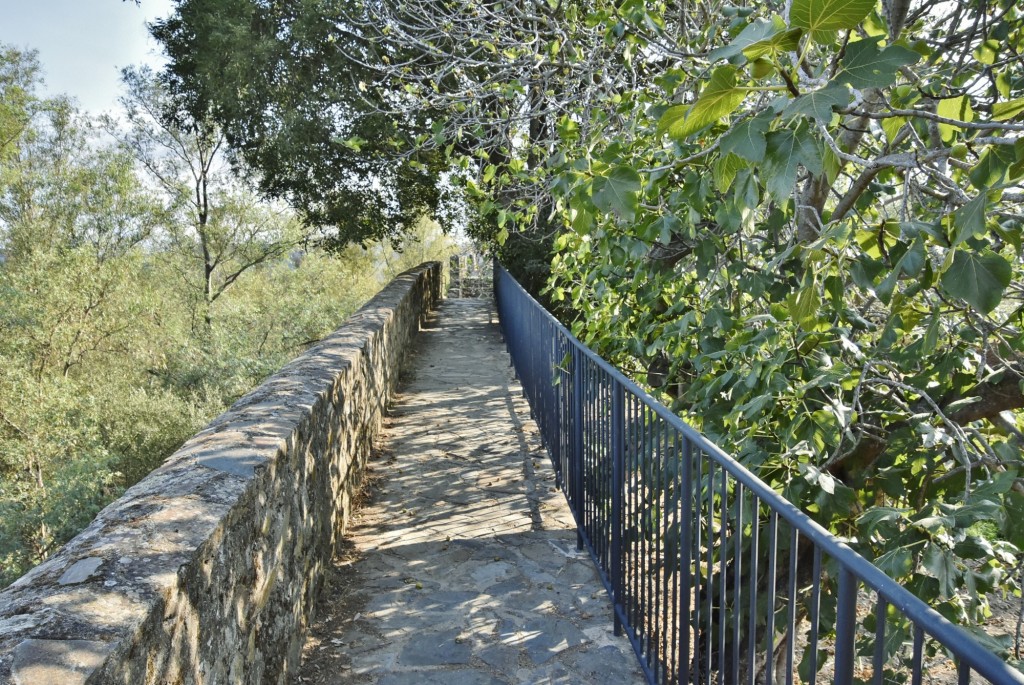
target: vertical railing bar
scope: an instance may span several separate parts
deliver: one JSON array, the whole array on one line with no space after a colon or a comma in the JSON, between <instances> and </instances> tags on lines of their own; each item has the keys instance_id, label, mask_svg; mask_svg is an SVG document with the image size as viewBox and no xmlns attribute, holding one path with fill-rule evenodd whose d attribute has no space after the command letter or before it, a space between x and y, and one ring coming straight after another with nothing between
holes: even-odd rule
<instances>
[{"instance_id":1,"label":"vertical railing bar","mask_svg":"<svg viewBox=\"0 0 1024 685\"><path fill-rule=\"evenodd\" d=\"M924 628L914 623L913 644L912 671L911 685L921 685L923 673L923 654Z\"/></svg>"},{"instance_id":2,"label":"vertical railing bar","mask_svg":"<svg viewBox=\"0 0 1024 685\"><path fill-rule=\"evenodd\" d=\"M564 432L564 418L561 410L564 405L564 389L566 381L562 367L563 356L561 352L561 337L557 328L551 327L553 368L555 372L556 381L551 400L552 426L551 442L557 446L550 456L556 477L556 487L562 489L562 468L561 464L562 446L560 439Z\"/></svg>"},{"instance_id":3,"label":"vertical railing bar","mask_svg":"<svg viewBox=\"0 0 1024 685\"><path fill-rule=\"evenodd\" d=\"M594 526L594 517L596 494L594 488L596 481L595 465L597 457L595 431L595 403L593 373L593 366L589 360L585 363L584 390L584 463L584 502L587 510L586 523L586 530L591 544L596 546L599 551L599 543Z\"/></svg>"},{"instance_id":4,"label":"vertical railing bar","mask_svg":"<svg viewBox=\"0 0 1024 685\"><path fill-rule=\"evenodd\" d=\"M661 434L659 430L656 436L651 454L644 472L645 480L648 484L645 493L646 497L642 525L643 529L642 536L645 541L644 555L642 559L643 568L641 582L643 596L642 607L645 636L645 655L649 666L652 661L652 628L649 618L651 614L650 580L650 568L653 556L653 537L650 530L650 482L649 473L658 458L660 447Z\"/></svg>"},{"instance_id":5,"label":"vertical railing bar","mask_svg":"<svg viewBox=\"0 0 1024 685\"><path fill-rule=\"evenodd\" d=\"M582 496L583 465L582 461L583 453L583 415L584 411L583 398L584 387L581 353L574 345L572 351L573 387L573 444L571 452L573 474L571 488L573 493L570 499L577 522L577 550L583 550L583 527L585 523L583 511L581 506Z\"/></svg>"},{"instance_id":6,"label":"vertical railing bar","mask_svg":"<svg viewBox=\"0 0 1024 685\"><path fill-rule=\"evenodd\" d=\"M665 528L666 548L663 585L665 589L664 602L665 629L664 650L666 667L678 656L672 653L679 641L676 635L680 625L672 621L672 596L679 577L675 570L683 553L682 548L676 548L674 555L668 553L679 540L679 508L682 503L679 499L681 495L679 487L682 474L683 454L685 450L684 444L689 441L682 433L676 432L672 448L672 469L667 469L667 483L665 492L666 514ZM667 682L672 676L672 672L666 668L665 675Z\"/></svg>"},{"instance_id":7,"label":"vertical railing bar","mask_svg":"<svg viewBox=\"0 0 1024 685\"><path fill-rule=\"evenodd\" d=\"M650 547L651 560L650 567L647 571L647 615L646 619L648 640L647 646L651 663L651 669L657 676L658 650L658 644L662 638L662 633L655 617L657 613L657 570L662 562L662 551L659 530L660 521L652 517L648 517L650 531L653 541ZM658 452L655 472L656 478L653 483L654 495L652 499L660 509L660 498L664 492L664 486L659 491L657 485L663 478L665 471L665 464L669 454L669 428L663 421L657 421L660 435L660 448Z\"/></svg>"},{"instance_id":8,"label":"vertical railing bar","mask_svg":"<svg viewBox=\"0 0 1024 685\"><path fill-rule=\"evenodd\" d=\"M683 521L681 515L682 499L685 495L681 485L683 475L682 471L684 459L680 441L677 439L673 450L674 454L673 458L677 466L672 483L673 492L675 493L674 504L671 511L671 516L675 527L678 546L676 558L672 560L673 567L671 576L672 580L672 595L670 599L671 613L671 620L670 624L674 629L670 639L671 648L670 663L675 664L686 658L679 650L680 643L679 632L688 630L685 623L680 624L680 615L679 604L683 595L681 584L681 569L684 556L682 542L682 535ZM666 676L671 675L666 668Z\"/></svg>"},{"instance_id":9,"label":"vertical railing bar","mask_svg":"<svg viewBox=\"0 0 1024 685\"><path fill-rule=\"evenodd\" d=\"M624 593L622 605L622 611L628 626L633 626L634 622L631 605L632 592L629 579L634 577L632 551L633 546L630 541L632 536L627 533L633 529L632 512L634 511L633 488L628 486L632 479L630 475L634 472L636 451L639 437L636 433L636 398L631 394L627 396L626 409L626 456L624 474L623 542L625 546L623 554L623 567Z\"/></svg>"},{"instance_id":10,"label":"vertical railing bar","mask_svg":"<svg viewBox=\"0 0 1024 685\"><path fill-rule=\"evenodd\" d=\"M630 558L633 563L630 573L631 580L630 587L630 624L639 631L640 625L636 583L640 576L641 569L640 562L640 554L643 543L639 537L640 521L638 514L641 509L640 504L643 462L643 456L647 454L646 407L640 403L637 407L637 444L633 458L633 471L631 478L633 485L630 489L630 496L631 500L630 511L632 526L630 530L630 548L632 552Z\"/></svg>"},{"instance_id":11,"label":"vertical railing bar","mask_svg":"<svg viewBox=\"0 0 1024 685\"><path fill-rule=\"evenodd\" d=\"M853 678L855 651L856 605L858 583L854 574L843 566L839 570L837 606L835 648L835 672L833 681L835 685L852 685Z\"/></svg>"},{"instance_id":12,"label":"vertical railing bar","mask_svg":"<svg viewBox=\"0 0 1024 685\"><path fill-rule=\"evenodd\" d=\"M559 331L552 329L555 337L555 354L559 364L558 373L559 382L557 390L556 406L553 408L556 415L556 428L553 442L557 444L557 451L552 460L556 469L556 488L564 492L566 479L564 458L565 448L563 437L567 432L563 429L566 425L564 409L568 404L566 400L566 388L569 382L561 365L565 357L563 341Z\"/></svg>"},{"instance_id":13,"label":"vertical railing bar","mask_svg":"<svg viewBox=\"0 0 1024 685\"><path fill-rule=\"evenodd\" d=\"M680 657L678 663L679 683L688 683L690 679L690 629L692 618L692 584L690 551L692 547L692 535L691 522L693 515L693 447L691 441L682 435L683 445L683 462L681 466L682 481L680 494L682 507L681 518L681 530L682 538L680 547L681 565L680 586L683 594L680 603L685 609L686 621L681 621L680 640Z\"/></svg>"},{"instance_id":14,"label":"vertical railing bar","mask_svg":"<svg viewBox=\"0 0 1024 685\"><path fill-rule=\"evenodd\" d=\"M588 455L589 405L589 380L588 376L590 363L582 349L577 346L574 350L579 368L580 386L579 406L580 416L579 432L580 436L580 501L581 513L584 513L587 499L586 484L586 475ZM580 520L585 521L585 516Z\"/></svg>"},{"instance_id":15,"label":"vertical railing bar","mask_svg":"<svg viewBox=\"0 0 1024 685\"><path fill-rule=\"evenodd\" d=\"M971 671L970 667L961 659L957 664L958 685L969 685L971 679L970 675Z\"/></svg>"},{"instance_id":16,"label":"vertical railing bar","mask_svg":"<svg viewBox=\"0 0 1024 685\"><path fill-rule=\"evenodd\" d=\"M605 470L608 465L609 443L606 439L607 415L600 367L591 364L594 399L592 410L594 433L591 449L593 457L593 473L592 480L594 489L593 496L593 542L597 548L600 566L607 571L608 567L607 551L608 533L603 509L607 506L607 496Z\"/></svg>"},{"instance_id":17,"label":"vertical railing bar","mask_svg":"<svg viewBox=\"0 0 1024 685\"><path fill-rule=\"evenodd\" d=\"M592 449L594 462L594 531L593 538L596 545L601 566L607 571L609 567L607 558L608 540L607 520L603 510L607 507L608 498L606 471L608 463L610 441L606 439L607 415L601 369L592 364L595 401L593 405L594 437Z\"/></svg>"},{"instance_id":18,"label":"vertical railing bar","mask_svg":"<svg viewBox=\"0 0 1024 685\"><path fill-rule=\"evenodd\" d=\"M651 528L653 500L653 495L655 488L654 474L661 457L663 448L662 444L664 436L661 422L654 418L652 426L654 431L652 443L652 449L644 472L645 482L645 501L643 515L643 537L645 541L645 553L642 560L643 568L642 582L643 592L643 604L647 657L649 662L653 661L654 655L654 649L653 644L656 637L656 630L649 619L652 611L651 567L655 562L655 539Z\"/></svg>"},{"instance_id":19,"label":"vertical railing bar","mask_svg":"<svg viewBox=\"0 0 1024 685\"><path fill-rule=\"evenodd\" d=\"M679 538L679 531L673 532L678 524L676 520L676 508L672 495L676 490L676 478L679 474L678 467L674 474L669 475L665 493L666 508L662 516L665 520L665 563L662 567L662 607L659 612L664 626L662 641L662 674L665 681L670 683L675 676L672 668L676 662L676 628L672 621L672 585L677 576L675 571L678 554L668 554ZM681 449L677 448L673 452L673 461L678 464L682 457Z\"/></svg>"},{"instance_id":20,"label":"vertical railing bar","mask_svg":"<svg viewBox=\"0 0 1024 685\"><path fill-rule=\"evenodd\" d=\"M606 438L608 409L606 403L601 369L597 365L591 364L595 400L592 406L594 436L591 449L593 456L593 481L594 485L593 500L593 536L599 551L599 558L604 568L609 569L607 556L609 539L607 528L607 516L605 511L608 501L607 479L606 472L609 466L609 442Z\"/></svg>"},{"instance_id":21,"label":"vertical railing bar","mask_svg":"<svg viewBox=\"0 0 1024 685\"><path fill-rule=\"evenodd\" d=\"M755 661L756 657L757 600L758 592L757 584L758 578L759 544L760 532L759 528L760 500L757 496L752 494L750 511L751 525L750 564L750 588L748 601L749 613L747 644L748 668L747 680L749 685L755 685L756 677Z\"/></svg>"},{"instance_id":22,"label":"vertical railing bar","mask_svg":"<svg viewBox=\"0 0 1024 685\"><path fill-rule=\"evenodd\" d=\"M588 397L591 416L591 440L587 450L591 458L591 473L588 482L592 488L589 497L592 502L591 541L597 551L599 563L607 573L606 538L601 508L605 505L604 473L607 451L604 439L605 417L602 388L600 376L600 367L589 362L591 391Z\"/></svg>"},{"instance_id":23,"label":"vertical railing bar","mask_svg":"<svg viewBox=\"0 0 1024 685\"><path fill-rule=\"evenodd\" d=\"M644 627L643 617L639 603L639 594L638 581L642 577L643 541L640 534L642 523L640 516L642 512L642 488L645 481L642 475L644 460L649 448L649 443L646 427L646 405L638 398L636 400L633 415L636 439L634 444L631 470L628 479L630 483L631 502L629 512L631 525L629 538L631 566L629 580L631 623L635 628L635 635L639 636Z\"/></svg>"},{"instance_id":24,"label":"vertical railing bar","mask_svg":"<svg viewBox=\"0 0 1024 685\"><path fill-rule=\"evenodd\" d=\"M591 544L596 546L595 552L599 550L599 542L596 538L596 532L593 527L595 494L593 490L593 485L595 478L594 462L595 458L594 420L593 371L592 365L588 360L584 367L584 466L583 481L585 514L585 531Z\"/></svg>"},{"instance_id":25,"label":"vertical railing bar","mask_svg":"<svg viewBox=\"0 0 1024 685\"><path fill-rule=\"evenodd\" d=\"M586 405L588 412L588 434L585 452L588 456L588 470L586 474L587 498L591 506L590 531L591 541L598 551L599 560L603 562L599 511L602 500L602 434L603 420L601 389L599 378L599 367L588 360L587 367L588 371L587 384Z\"/></svg>"},{"instance_id":26,"label":"vertical railing bar","mask_svg":"<svg viewBox=\"0 0 1024 685\"><path fill-rule=\"evenodd\" d=\"M550 431L551 443L557 445L551 456L556 473L556 486L560 488L561 480L561 469L560 465L561 445L557 443L557 436L562 435L562 417L560 411L562 404L562 390L564 381L560 367L562 357L558 354L561 348L559 332L553 326L549 326L549 333L552 343L549 352L551 358L550 367L554 372L552 379L552 391L549 396L550 405L547 409L550 417L549 423L551 427ZM557 377L557 385L554 384Z\"/></svg>"},{"instance_id":27,"label":"vertical railing bar","mask_svg":"<svg viewBox=\"0 0 1024 685\"><path fill-rule=\"evenodd\" d=\"M593 477L594 444L593 435L593 400L592 367L591 363L586 357L582 355L584 380L583 391L583 475L582 485L583 493L582 504L584 508L585 532L591 545L595 543L595 537L592 528L593 515L592 511L594 494L592 489Z\"/></svg>"},{"instance_id":28,"label":"vertical railing bar","mask_svg":"<svg viewBox=\"0 0 1024 685\"><path fill-rule=\"evenodd\" d=\"M564 411L565 415L565 424L570 428L563 437L564 447L563 467L565 471L565 477L563 481L563 490L568 501L572 502L574 482L573 475L574 462L572 456L575 438L574 415L575 399L573 393L574 378L573 374L574 358L574 348L568 339L563 338L564 346L564 355L568 356L567 362L569 366L567 370Z\"/></svg>"},{"instance_id":29,"label":"vertical railing bar","mask_svg":"<svg viewBox=\"0 0 1024 685\"><path fill-rule=\"evenodd\" d=\"M614 589L613 598L613 611L614 635L622 635L622 624L616 606L623 607L623 572L622 549L623 505L622 498L624 486L625 428L624 388L619 382L613 381L611 428L612 452L612 513L611 532L612 536L611 549L611 582Z\"/></svg>"},{"instance_id":30,"label":"vertical railing bar","mask_svg":"<svg viewBox=\"0 0 1024 685\"><path fill-rule=\"evenodd\" d=\"M601 537L604 543L603 556L605 560L605 566L610 572L613 562L611 555L611 544L613 540L613 528L614 524L611 511L614 463L612 430L613 412L611 405L612 391L607 373L599 370L598 374L600 391L602 400L599 412L601 418L602 470L600 482L602 503L601 510L601 525L602 533Z\"/></svg>"},{"instance_id":31,"label":"vertical railing bar","mask_svg":"<svg viewBox=\"0 0 1024 685\"><path fill-rule=\"evenodd\" d=\"M877 599L876 608L876 621L875 640L873 660L873 673L872 680L877 685L883 685L883 677L885 658L885 644L886 622L888 603L880 594Z\"/></svg>"},{"instance_id":32,"label":"vertical railing bar","mask_svg":"<svg viewBox=\"0 0 1024 685\"><path fill-rule=\"evenodd\" d=\"M556 406L557 388L555 384L558 371L556 355L556 343L555 332L549 322L542 320L546 345L543 346L543 364L542 369L547 369L543 381L543 405L540 412L542 418L540 422L542 434L545 438L558 432L557 415L551 415Z\"/></svg>"},{"instance_id":33,"label":"vertical railing bar","mask_svg":"<svg viewBox=\"0 0 1024 685\"><path fill-rule=\"evenodd\" d=\"M675 553L670 562L672 566L666 569L667 583L670 593L666 600L673 611L667 624L669 628L668 643L672 652L669 658L674 669L666 669L667 682L676 683L675 677L679 669L675 666L689 657L680 650L682 632L689 632L687 617L681 605L687 598L687 588L683 585L682 571L687 555L684 546L684 529L688 526L684 516L684 502L687 496L684 486L687 444L691 441L675 430L672 446L672 459L675 467L670 479L670 490L672 494L670 516L671 522L666 531L674 533L670 544L674 546ZM687 667L693 680L693 663ZM691 457L694 452L691 444Z\"/></svg>"},{"instance_id":34,"label":"vertical railing bar","mask_svg":"<svg viewBox=\"0 0 1024 685\"><path fill-rule=\"evenodd\" d=\"M594 404L594 424L596 429L594 436L594 537L597 544L598 556L604 569L608 569L608 517L607 513L608 503L608 471L610 471L609 449L611 442L608 438L608 404L603 379L604 375L598 365L593 365L594 373L594 392L596 400Z\"/></svg>"},{"instance_id":35,"label":"vertical railing bar","mask_svg":"<svg viewBox=\"0 0 1024 685\"><path fill-rule=\"evenodd\" d=\"M649 446L645 453L645 461L640 473L643 483L643 492L641 508L638 512L639 524L638 537L641 542L638 563L638 609L640 616L639 622L643 629L645 656L649 656L650 629L647 621L643 618L649 610L646 578L650 559L650 544L647 532L647 519L649 503L649 479L648 474L658 448L657 441L659 437L648 429Z\"/></svg>"},{"instance_id":36,"label":"vertical railing bar","mask_svg":"<svg viewBox=\"0 0 1024 685\"><path fill-rule=\"evenodd\" d=\"M557 366L557 377L558 381L556 391L553 400L554 405L552 409L555 426L551 441L557 445L555 453L551 455L554 468L556 469L556 486L559 490L563 489L565 481L564 464L564 445L563 436L567 433L564 409L568 405L565 391L568 383L563 365L564 357L562 338L559 331L553 328L552 333L554 340L554 355Z\"/></svg>"},{"instance_id":37,"label":"vertical railing bar","mask_svg":"<svg viewBox=\"0 0 1024 685\"><path fill-rule=\"evenodd\" d=\"M673 439L669 443L663 470L662 486L661 529L663 538L662 547L664 551L662 563L659 568L661 576L660 600L662 607L658 614L661 618L661 649L663 672L667 679L668 673L665 667L669 662L672 639L675 627L669 622L669 591L671 575L670 568L675 564L675 558L670 558L668 541L671 530L671 519L669 513L673 507L671 503L672 483L672 469L668 466L672 464L678 470L677 449L678 441L675 437L676 433L672 432Z\"/></svg>"},{"instance_id":38,"label":"vertical railing bar","mask_svg":"<svg viewBox=\"0 0 1024 685\"><path fill-rule=\"evenodd\" d=\"M520 371L521 386L523 390L523 396L526 397L526 389L530 384L531 377L536 365L535 352L535 346L524 344L527 359L529 360L524 369ZM533 338L535 317L526 314L526 327L524 339L527 342Z\"/></svg>"},{"instance_id":39,"label":"vertical railing bar","mask_svg":"<svg viewBox=\"0 0 1024 685\"><path fill-rule=\"evenodd\" d=\"M642 406L640 410L640 423L642 439L642 446L637 455L636 473L635 504L633 513L635 530L633 536L635 540L634 551L634 572L633 601L635 621L639 630L644 629L642 617L642 585L640 581L642 577L645 548L642 532L643 499L646 480L644 476L645 465L648 459L648 455L651 450L650 438L647 427L647 408Z\"/></svg>"},{"instance_id":40,"label":"vertical railing bar","mask_svg":"<svg viewBox=\"0 0 1024 685\"><path fill-rule=\"evenodd\" d=\"M563 461L564 449L562 437L566 432L565 428L566 424L563 409L566 405L565 389L567 382L562 364L564 360L564 356L561 336L559 331L552 327L553 344L554 348L553 353L557 371L557 385L553 399L553 405L551 409L554 415L554 428L551 442L557 445L555 451L551 456L556 473L556 480L555 487L562 491L565 482Z\"/></svg>"},{"instance_id":41,"label":"vertical railing bar","mask_svg":"<svg viewBox=\"0 0 1024 685\"><path fill-rule=\"evenodd\" d=\"M727 531L729 523L728 514L728 474L725 468L721 469L720 514L719 571L721 596L719 602L718 658L717 663L720 683L724 681L724 676L727 666L725 662L726 656L727 604L726 600L727 588L727 551L728 535Z\"/></svg>"},{"instance_id":42,"label":"vertical railing bar","mask_svg":"<svg viewBox=\"0 0 1024 685\"><path fill-rule=\"evenodd\" d=\"M663 431L662 450L659 461L659 472L660 488L658 496L658 518L652 524L655 537L654 548L654 562L650 576L651 582L651 598L653 609L648 620L652 625L652 641L653 669L656 674L660 672L664 677L664 665L665 627L662 622L660 609L663 599L658 575L664 571L667 556L665 546L664 521L664 507L667 464L670 458L670 431ZM664 422L658 422L663 426Z\"/></svg>"},{"instance_id":43,"label":"vertical railing bar","mask_svg":"<svg viewBox=\"0 0 1024 685\"><path fill-rule=\"evenodd\" d=\"M639 541L636 578L638 623L641 627L643 634L645 657L649 652L649 639L650 635L649 626L646 620L647 604L646 582L647 566L650 557L649 544L646 527L649 482L647 474L656 449L656 436L652 434L646 425L647 417L645 416L646 447L644 453L644 461L640 468L641 492L637 514L638 526L637 537Z\"/></svg>"},{"instance_id":44,"label":"vertical railing bar","mask_svg":"<svg viewBox=\"0 0 1024 685\"><path fill-rule=\"evenodd\" d=\"M741 626L742 618L740 609L742 598L742 550L743 528L743 501L745 489L742 483L735 483L734 496L736 500L737 513L735 518L736 524L734 560L734 580L733 585L735 592L735 596L733 600L733 633L732 664L733 674L732 683L739 683L740 677Z\"/></svg>"},{"instance_id":45,"label":"vertical railing bar","mask_svg":"<svg viewBox=\"0 0 1024 685\"><path fill-rule=\"evenodd\" d=\"M821 578L821 549L815 544L813 556L811 613L810 622L811 632L808 646L811 650L809 668L810 685L816 685L817 681L820 608Z\"/></svg>"},{"instance_id":46,"label":"vertical railing bar","mask_svg":"<svg viewBox=\"0 0 1024 685\"><path fill-rule=\"evenodd\" d=\"M711 681L712 660L714 648L714 558L714 525L714 490L715 462L709 459L706 478L707 504L706 524L707 528L706 541L706 584L707 606L706 653L704 670L706 683L710 685ZM719 594L723 593L724 589L721 585L721 579L719 579ZM704 487L702 483L699 487Z\"/></svg>"},{"instance_id":47,"label":"vertical railing bar","mask_svg":"<svg viewBox=\"0 0 1024 685\"><path fill-rule=\"evenodd\" d=\"M616 419L614 410L616 387L620 384L611 378L610 374L602 373L602 386L605 398L604 427L606 451L605 456L604 491L604 525L606 545L607 567L610 571L615 564L612 547L615 540L615 487L616 483L615 474L615 444L616 438L615 423Z\"/></svg>"},{"instance_id":48,"label":"vertical railing bar","mask_svg":"<svg viewBox=\"0 0 1024 685\"><path fill-rule=\"evenodd\" d=\"M787 636L787 661L786 685L794 685L795 653L796 634L797 628L796 619L798 584L798 564L799 532L796 527L791 527L790 557L788 599Z\"/></svg>"},{"instance_id":49,"label":"vertical railing bar","mask_svg":"<svg viewBox=\"0 0 1024 685\"><path fill-rule=\"evenodd\" d=\"M694 536L694 546L690 553L694 563L693 588L692 600L693 610L692 627L695 644L692 645L693 661L698 668L706 671L706 665L701 663L703 657L700 640L703 611L702 602L703 582L701 567L702 529L701 490L703 479L704 454L698 449L693 451L695 457L693 483L691 490L693 500L695 504L693 516Z\"/></svg>"},{"instance_id":50,"label":"vertical railing bar","mask_svg":"<svg viewBox=\"0 0 1024 685\"><path fill-rule=\"evenodd\" d=\"M765 682L770 683L774 682L773 676L774 654L775 596L776 589L778 513L770 509L769 520L769 555L767 576L768 580L766 603L766 653Z\"/></svg>"},{"instance_id":51,"label":"vertical railing bar","mask_svg":"<svg viewBox=\"0 0 1024 685\"><path fill-rule=\"evenodd\" d=\"M662 447L662 436L658 432L656 448L644 469L644 509L641 524L641 535L644 542L643 554L641 561L643 568L640 585L642 589L641 608L644 639L644 656L647 660L647 666L650 667L650 582L651 547L650 538L650 492L651 488L649 470L654 467L650 466L659 458Z\"/></svg>"}]
</instances>

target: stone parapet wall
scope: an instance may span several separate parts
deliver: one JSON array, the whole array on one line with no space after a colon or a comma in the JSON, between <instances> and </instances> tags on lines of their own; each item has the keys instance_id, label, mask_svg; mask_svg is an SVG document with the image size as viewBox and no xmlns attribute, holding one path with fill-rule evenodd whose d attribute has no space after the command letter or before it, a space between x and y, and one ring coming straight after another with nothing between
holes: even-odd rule
<instances>
[{"instance_id":1,"label":"stone parapet wall","mask_svg":"<svg viewBox=\"0 0 1024 685\"><path fill-rule=\"evenodd\" d=\"M252 391L185 444L159 468L102 511L90 525L59 552L0 593L0 685L284 683L298 663L303 637L323 576L350 515L351 502L404 356L423 316L440 298L440 264L429 263L401 275L332 334Z\"/></svg>"}]
</instances>

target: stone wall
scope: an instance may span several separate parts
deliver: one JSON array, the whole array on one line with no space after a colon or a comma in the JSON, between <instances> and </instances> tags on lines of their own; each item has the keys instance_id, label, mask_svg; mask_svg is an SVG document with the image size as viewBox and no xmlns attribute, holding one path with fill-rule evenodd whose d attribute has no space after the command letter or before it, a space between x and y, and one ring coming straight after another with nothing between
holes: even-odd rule
<instances>
[{"instance_id":1,"label":"stone wall","mask_svg":"<svg viewBox=\"0 0 1024 685\"><path fill-rule=\"evenodd\" d=\"M250 683L285 683L297 664L304 633L327 565L349 518L351 501L403 358L425 312L434 306L440 294L440 264L430 263L401 275L335 332L243 398L185 444L160 467L101 512L90 526L52 557L0 593L0 683L20 685Z\"/></svg>"}]
</instances>

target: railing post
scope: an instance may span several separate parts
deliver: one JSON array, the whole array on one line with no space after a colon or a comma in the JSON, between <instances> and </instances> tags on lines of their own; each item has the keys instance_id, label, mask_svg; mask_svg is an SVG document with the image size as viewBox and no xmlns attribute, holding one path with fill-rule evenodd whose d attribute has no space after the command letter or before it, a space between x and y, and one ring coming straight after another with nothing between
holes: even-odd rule
<instances>
[{"instance_id":1,"label":"railing post","mask_svg":"<svg viewBox=\"0 0 1024 685\"><path fill-rule=\"evenodd\" d=\"M680 576L680 614L686 618L679 622L680 653L678 663L678 683L690 683L691 644L690 639L690 630L692 626L692 606L698 600L693 595L691 568L693 545L693 449L690 439L684 439L681 470L681 493L679 570ZM720 666L720 670L724 673L724 667Z\"/></svg>"},{"instance_id":2,"label":"railing post","mask_svg":"<svg viewBox=\"0 0 1024 685\"><path fill-rule=\"evenodd\" d=\"M583 427L584 389L583 356L581 352L574 347L572 351L573 397L572 446L570 452L570 471L572 475L571 495L571 505L577 521L577 549L582 551L583 547L582 529L584 524L583 515Z\"/></svg>"},{"instance_id":3,"label":"railing post","mask_svg":"<svg viewBox=\"0 0 1024 685\"><path fill-rule=\"evenodd\" d=\"M616 379L610 379L612 386L611 411L612 492L610 580L613 588L613 601L614 635L622 635L622 625L616 606L622 603L624 594L622 569L623 505L625 437L625 411L624 388Z\"/></svg>"},{"instance_id":4,"label":"railing post","mask_svg":"<svg viewBox=\"0 0 1024 685\"><path fill-rule=\"evenodd\" d=\"M564 483L564 474L562 466L562 442L561 438L563 426L563 411L561 405L561 400L564 396L564 378L560 367L561 359L558 354L561 337L558 331L549 325L551 350L551 362L550 367L553 373L553 383L551 389L551 403L548 411L553 430L549 434L557 437L547 442L556 477L556 487L561 489Z\"/></svg>"},{"instance_id":5,"label":"railing post","mask_svg":"<svg viewBox=\"0 0 1024 685\"><path fill-rule=\"evenodd\" d=\"M835 650L835 666L834 685L852 685L855 655L855 642L857 599L857 580L853 573L844 567L839 572L838 587Z\"/></svg>"}]
</instances>

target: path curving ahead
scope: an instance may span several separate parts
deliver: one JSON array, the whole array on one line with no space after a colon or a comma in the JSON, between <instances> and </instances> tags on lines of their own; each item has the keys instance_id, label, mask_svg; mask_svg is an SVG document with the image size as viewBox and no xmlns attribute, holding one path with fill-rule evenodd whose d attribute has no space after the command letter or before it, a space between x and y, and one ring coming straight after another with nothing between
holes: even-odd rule
<instances>
[{"instance_id":1,"label":"path curving ahead","mask_svg":"<svg viewBox=\"0 0 1024 685\"><path fill-rule=\"evenodd\" d=\"M303 667L293 682L318 684L437 685L629 684L645 682L626 638L613 636L610 604L588 555L576 551L576 531L524 401L511 373L490 300L446 300L421 332L416 353L385 426L383 449L371 466L376 483L367 502L355 515L345 548L336 562L304 652Z\"/></svg>"}]
</instances>

